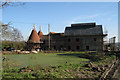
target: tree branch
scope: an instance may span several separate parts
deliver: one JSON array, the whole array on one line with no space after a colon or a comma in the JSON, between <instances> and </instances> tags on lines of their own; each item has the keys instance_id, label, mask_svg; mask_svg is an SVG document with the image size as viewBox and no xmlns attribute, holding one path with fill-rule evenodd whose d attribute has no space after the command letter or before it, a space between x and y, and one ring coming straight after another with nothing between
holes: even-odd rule
<instances>
[{"instance_id":1,"label":"tree branch","mask_svg":"<svg viewBox=\"0 0 120 80\"><path fill-rule=\"evenodd\" d=\"M0 7L3 7L7 5L8 3L9 2L4 2Z\"/></svg>"}]
</instances>

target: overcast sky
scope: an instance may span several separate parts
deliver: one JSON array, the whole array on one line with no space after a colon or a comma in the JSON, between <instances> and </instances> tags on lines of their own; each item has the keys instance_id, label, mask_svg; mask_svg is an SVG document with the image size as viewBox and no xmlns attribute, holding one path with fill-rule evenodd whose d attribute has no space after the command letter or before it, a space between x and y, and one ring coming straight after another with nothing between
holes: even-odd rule
<instances>
[{"instance_id":1,"label":"overcast sky","mask_svg":"<svg viewBox=\"0 0 120 80\"><path fill-rule=\"evenodd\" d=\"M42 30L43 33L46 34L48 33L48 24L50 24L51 32L64 32L66 26L70 26L73 23L81 23L92 22L96 22L96 24L104 26L103 27L104 31L107 30L108 32L108 38L115 36L118 37L118 3L116 2L26 2L25 5L21 6L7 7L2 10L2 20L3 18L2 22L6 23L11 22L13 26L19 29L24 36L24 39L27 39L31 32L33 28L33 24L35 24L37 32L39 30L39 26L41 26Z\"/></svg>"}]
</instances>

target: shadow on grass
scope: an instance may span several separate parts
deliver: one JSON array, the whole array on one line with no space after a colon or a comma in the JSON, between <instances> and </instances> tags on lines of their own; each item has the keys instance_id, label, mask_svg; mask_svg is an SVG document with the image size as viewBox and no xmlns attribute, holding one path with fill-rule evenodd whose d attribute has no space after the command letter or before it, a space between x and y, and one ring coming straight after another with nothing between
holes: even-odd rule
<instances>
[{"instance_id":1,"label":"shadow on grass","mask_svg":"<svg viewBox=\"0 0 120 80\"><path fill-rule=\"evenodd\" d=\"M100 60L101 56L97 55L96 52L91 52L93 53L81 53L83 54L79 53L72 53L60 54L56 54L59 56L72 56L82 58L89 59L91 61L96 61Z\"/></svg>"}]
</instances>

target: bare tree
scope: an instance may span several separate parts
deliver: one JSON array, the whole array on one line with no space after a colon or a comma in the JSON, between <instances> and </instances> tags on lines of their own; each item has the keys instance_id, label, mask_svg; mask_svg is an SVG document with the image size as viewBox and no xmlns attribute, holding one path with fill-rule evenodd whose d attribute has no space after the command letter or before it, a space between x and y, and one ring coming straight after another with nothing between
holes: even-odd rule
<instances>
[{"instance_id":1,"label":"bare tree","mask_svg":"<svg viewBox=\"0 0 120 80\"><path fill-rule=\"evenodd\" d=\"M11 26L10 23L6 24L0 23L0 37L2 38L0 38L3 42L4 40L11 41L22 41L23 39L23 37L21 33L18 29Z\"/></svg>"},{"instance_id":2,"label":"bare tree","mask_svg":"<svg viewBox=\"0 0 120 80\"><path fill-rule=\"evenodd\" d=\"M6 24L3 24L0 20L0 39L3 40L7 40L14 41L12 40L17 41L17 39L22 40L23 37L19 30L15 28L10 26L10 23ZM15 0L16 1L12 2L13 0L5 0L4 2L0 1L1 2L3 3L0 4L0 8L4 8L8 6L18 6L26 4L22 2L23 3L18 2L20 3L16 2L19 0Z\"/></svg>"},{"instance_id":3,"label":"bare tree","mask_svg":"<svg viewBox=\"0 0 120 80\"><path fill-rule=\"evenodd\" d=\"M5 26L1 26L2 34L1 38L2 37L1 39L4 40L10 40L11 35L12 33L12 29L9 27Z\"/></svg>"},{"instance_id":4,"label":"bare tree","mask_svg":"<svg viewBox=\"0 0 120 80\"><path fill-rule=\"evenodd\" d=\"M23 37L21 33L18 29L14 28L11 36L11 40L14 41L22 41L23 39Z\"/></svg>"},{"instance_id":5,"label":"bare tree","mask_svg":"<svg viewBox=\"0 0 120 80\"><path fill-rule=\"evenodd\" d=\"M4 2L0 1L3 3L0 4L0 8L4 8L10 6L18 6L26 4L22 2L20 3L16 2L19 0L15 0L15 2L12 2L12 0L7 0Z\"/></svg>"}]
</instances>

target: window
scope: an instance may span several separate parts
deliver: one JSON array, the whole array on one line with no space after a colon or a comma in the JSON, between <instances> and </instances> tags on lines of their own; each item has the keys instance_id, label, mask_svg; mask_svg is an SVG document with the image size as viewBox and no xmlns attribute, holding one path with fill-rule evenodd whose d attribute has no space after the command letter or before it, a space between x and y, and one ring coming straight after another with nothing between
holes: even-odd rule
<instances>
[{"instance_id":1,"label":"window","mask_svg":"<svg viewBox=\"0 0 120 80\"><path fill-rule=\"evenodd\" d=\"M79 42L79 38L76 38L76 42Z\"/></svg>"},{"instance_id":2,"label":"window","mask_svg":"<svg viewBox=\"0 0 120 80\"><path fill-rule=\"evenodd\" d=\"M61 44L59 47L59 50L62 50L63 48L63 46Z\"/></svg>"},{"instance_id":3,"label":"window","mask_svg":"<svg viewBox=\"0 0 120 80\"><path fill-rule=\"evenodd\" d=\"M54 49L56 49L56 46L54 46Z\"/></svg>"},{"instance_id":4,"label":"window","mask_svg":"<svg viewBox=\"0 0 120 80\"><path fill-rule=\"evenodd\" d=\"M45 41L44 39L43 43L47 42Z\"/></svg>"},{"instance_id":5,"label":"window","mask_svg":"<svg viewBox=\"0 0 120 80\"><path fill-rule=\"evenodd\" d=\"M94 41L98 40L96 39L98 38L94 38Z\"/></svg>"},{"instance_id":6,"label":"window","mask_svg":"<svg viewBox=\"0 0 120 80\"><path fill-rule=\"evenodd\" d=\"M89 50L89 46L86 46L86 50Z\"/></svg>"},{"instance_id":7,"label":"window","mask_svg":"<svg viewBox=\"0 0 120 80\"><path fill-rule=\"evenodd\" d=\"M63 48L62 44L61 46L60 44L60 48Z\"/></svg>"},{"instance_id":8,"label":"window","mask_svg":"<svg viewBox=\"0 0 120 80\"><path fill-rule=\"evenodd\" d=\"M71 46L68 46L68 50L72 49L71 48Z\"/></svg>"},{"instance_id":9,"label":"window","mask_svg":"<svg viewBox=\"0 0 120 80\"><path fill-rule=\"evenodd\" d=\"M68 41L69 42L72 40L69 38Z\"/></svg>"},{"instance_id":10,"label":"window","mask_svg":"<svg viewBox=\"0 0 120 80\"><path fill-rule=\"evenodd\" d=\"M76 49L79 50L79 46L76 46Z\"/></svg>"}]
</instances>

